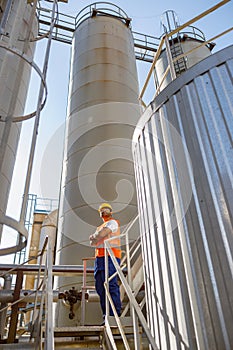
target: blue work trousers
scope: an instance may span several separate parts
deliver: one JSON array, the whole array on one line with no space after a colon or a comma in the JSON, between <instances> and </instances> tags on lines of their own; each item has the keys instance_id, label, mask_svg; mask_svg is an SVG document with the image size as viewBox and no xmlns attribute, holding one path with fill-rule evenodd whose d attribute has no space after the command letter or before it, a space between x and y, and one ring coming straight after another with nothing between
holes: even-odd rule
<instances>
[{"instance_id":1,"label":"blue work trousers","mask_svg":"<svg viewBox=\"0 0 233 350\"><path fill-rule=\"evenodd\" d=\"M105 286L104 288L105 276L105 268L104 257L97 257L95 261L95 270L94 274L95 280L95 284L96 290L100 298L100 302L102 311L103 313L103 317L105 317L106 313ZM115 307L118 315L120 316L121 311L121 307L120 292L118 283L116 275L109 283L109 291ZM110 257L108 257L109 276L111 276L116 270L114 266ZM111 316L113 316L113 312L110 304L110 307L109 312ZM119 264L120 264L120 259L116 258Z\"/></svg>"}]
</instances>

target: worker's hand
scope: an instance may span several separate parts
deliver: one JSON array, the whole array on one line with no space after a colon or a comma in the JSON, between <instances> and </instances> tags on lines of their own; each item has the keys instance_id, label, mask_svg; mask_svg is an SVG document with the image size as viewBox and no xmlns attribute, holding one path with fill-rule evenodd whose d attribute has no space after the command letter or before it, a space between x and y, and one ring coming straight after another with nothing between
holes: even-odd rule
<instances>
[{"instance_id":1,"label":"worker's hand","mask_svg":"<svg viewBox=\"0 0 233 350\"><path fill-rule=\"evenodd\" d=\"M98 242L97 237L97 233L95 232L94 234L90 235L89 239L90 241L90 245L92 246L96 246L97 242Z\"/></svg>"}]
</instances>

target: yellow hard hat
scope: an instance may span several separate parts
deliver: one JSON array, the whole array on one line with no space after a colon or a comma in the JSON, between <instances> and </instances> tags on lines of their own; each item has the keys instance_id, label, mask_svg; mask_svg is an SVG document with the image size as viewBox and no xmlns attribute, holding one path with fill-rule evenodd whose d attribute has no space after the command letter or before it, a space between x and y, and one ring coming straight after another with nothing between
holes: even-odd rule
<instances>
[{"instance_id":1,"label":"yellow hard hat","mask_svg":"<svg viewBox=\"0 0 233 350\"><path fill-rule=\"evenodd\" d=\"M109 208L112 212L112 206L108 203L102 203L99 207L98 211L99 211L100 213L101 209L105 208Z\"/></svg>"}]
</instances>

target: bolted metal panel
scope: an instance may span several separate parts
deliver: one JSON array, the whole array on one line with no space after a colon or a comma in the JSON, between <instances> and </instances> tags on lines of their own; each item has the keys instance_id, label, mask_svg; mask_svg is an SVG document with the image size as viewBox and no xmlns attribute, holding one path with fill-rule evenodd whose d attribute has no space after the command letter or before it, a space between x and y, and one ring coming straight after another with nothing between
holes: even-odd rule
<instances>
[{"instance_id":1,"label":"bolted metal panel","mask_svg":"<svg viewBox=\"0 0 233 350\"><path fill-rule=\"evenodd\" d=\"M77 26L73 39L67 117L63 171L58 226L57 263L62 264L82 264L82 258L94 255L94 250L90 246L89 237L102 222L97 210L101 202L109 202L113 205L114 216L120 220L122 230L137 214L137 206L131 143L133 133L140 115L138 101L138 84L132 32L125 22L114 16L107 14L87 18ZM80 323L79 304L75 312L75 317L73 321L69 320L68 315L69 309L64 311L64 306L57 307L57 325L64 325L71 324L75 325ZM75 286L80 289L82 282L79 277L73 280L59 277L58 288L62 290ZM86 319L90 318L89 322L101 322L101 314L97 305L91 310L91 304ZM94 281L89 278L89 284L94 286ZM139 230L134 230L135 235L139 235Z\"/></svg>"},{"instance_id":2,"label":"bolted metal panel","mask_svg":"<svg viewBox=\"0 0 233 350\"><path fill-rule=\"evenodd\" d=\"M148 310L148 322L161 348L218 349L233 349L232 323L233 319L233 300L232 296L233 280L233 226L233 198L232 183L233 159L232 155L233 109L233 45L196 64L167 86L149 106L140 120L134 134L134 144L133 148L138 202L140 215L140 229L142 238Z\"/></svg>"}]
</instances>

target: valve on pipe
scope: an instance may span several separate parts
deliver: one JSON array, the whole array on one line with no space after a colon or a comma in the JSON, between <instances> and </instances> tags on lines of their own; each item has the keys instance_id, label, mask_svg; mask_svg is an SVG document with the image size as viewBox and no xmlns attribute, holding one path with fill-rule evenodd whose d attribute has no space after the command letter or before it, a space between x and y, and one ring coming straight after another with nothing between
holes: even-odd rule
<instances>
[{"instance_id":1,"label":"valve on pipe","mask_svg":"<svg viewBox=\"0 0 233 350\"><path fill-rule=\"evenodd\" d=\"M69 304L70 308L69 319L73 319L75 315L73 310L74 306L74 304L78 302L79 301L81 301L82 297L82 292L75 289L75 287L70 288L72 289L67 290L62 293L59 293L59 299L64 299L65 302ZM85 299L89 298L88 297L86 292L85 295Z\"/></svg>"}]
</instances>

